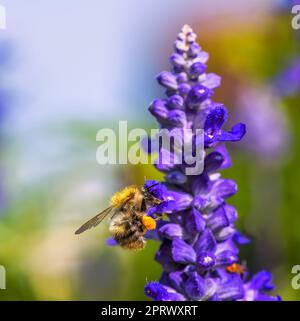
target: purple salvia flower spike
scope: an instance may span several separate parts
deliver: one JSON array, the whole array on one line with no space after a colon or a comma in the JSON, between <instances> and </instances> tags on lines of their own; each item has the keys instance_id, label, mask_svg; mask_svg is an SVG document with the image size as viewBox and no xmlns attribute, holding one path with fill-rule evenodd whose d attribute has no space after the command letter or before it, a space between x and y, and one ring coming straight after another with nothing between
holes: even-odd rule
<instances>
[{"instance_id":1,"label":"purple salvia flower spike","mask_svg":"<svg viewBox=\"0 0 300 321\"><path fill-rule=\"evenodd\" d=\"M164 270L159 282L149 282L145 287L145 294L154 300L160 301L181 300L280 300L265 293L273 289L270 273L262 271L247 281L247 273L240 273L233 268L238 265L238 245L246 244L250 241L235 229L234 225L237 218L237 211L233 206L226 204L226 199L237 193L237 185L233 180L221 178L219 171L231 166L231 160L223 142L232 142L240 140L246 132L245 124L236 124L228 131L224 128L228 117L227 108L221 104L212 101L213 90L221 84L221 78L213 73L206 73L208 56L195 41L196 36L191 27L184 25L174 44L174 53L170 56L171 71L163 71L157 77L158 83L166 89L167 98L154 100L149 107L150 111L159 123L161 128L167 128L180 137L182 130L186 128L194 130L203 128L204 132L204 140L205 156L203 173L194 176L185 174L185 167L174 162L176 156L173 151L168 151L161 148L158 152L157 168L165 174L165 181L156 185L151 193L163 202L148 210L148 215L165 214L168 219L159 218L155 238L162 242L155 258L162 266ZM145 187L152 185L155 181L146 181Z\"/></svg>"}]
</instances>

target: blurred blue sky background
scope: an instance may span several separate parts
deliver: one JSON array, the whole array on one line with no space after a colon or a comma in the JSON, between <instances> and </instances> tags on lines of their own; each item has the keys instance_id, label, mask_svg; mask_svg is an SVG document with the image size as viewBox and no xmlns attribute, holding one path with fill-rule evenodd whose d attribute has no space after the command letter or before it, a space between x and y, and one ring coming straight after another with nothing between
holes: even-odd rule
<instances>
[{"instance_id":1,"label":"blurred blue sky background","mask_svg":"<svg viewBox=\"0 0 300 321\"><path fill-rule=\"evenodd\" d=\"M173 42L174 32L187 22L191 23L191 10L198 24L201 20L216 19L227 12L251 18L259 7L260 10L270 8L271 0L255 0L248 3L236 0L202 1L197 0L177 1L139 1L135 0L119 1L73 1L69 0L59 1L10 0L2 2L7 11L7 30L1 34L10 39L16 47L15 59L17 67L11 77L11 84L18 93L18 103L15 107L11 116L14 121L9 123L9 131L14 133L17 139L21 139L22 151L18 156L22 158L22 167L18 169L21 178L31 179L41 172L54 168L46 165L53 162L64 147L62 143L58 144L53 137L46 137L45 125L58 125L66 119L74 118L81 119L137 119L144 114L147 119L146 108L155 95L154 76L166 64L166 60L159 59L157 52L163 50ZM40 150L41 154L33 153L34 150Z\"/></svg>"}]
</instances>

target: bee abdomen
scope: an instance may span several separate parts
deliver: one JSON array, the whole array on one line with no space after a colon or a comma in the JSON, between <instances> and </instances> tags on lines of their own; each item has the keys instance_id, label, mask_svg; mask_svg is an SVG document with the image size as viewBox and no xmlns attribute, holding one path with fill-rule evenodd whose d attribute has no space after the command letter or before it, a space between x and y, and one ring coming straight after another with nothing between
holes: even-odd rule
<instances>
[{"instance_id":1,"label":"bee abdomen","mask_svg":"<svg viewBox=\"0 0 300 321\"><path fill-rule=\"evenodd\" d=\"M143 236L143 232L141 232L139 228L138 230L135 225L132 225L129 229L125 228L122 232L123 233L116 233L116 229L114 229L113 237L120 246L127 249L134 249L138 250L139 249L143 249L145 245L145 242Z\"/></svg>"},{"instance_id":2,"label":"bee abdomen","mask_svg":"<svg viewBox=\"0 0 300 321\"><path fill-rule=\"evenodd\" d=\"M129 240L127 239L125 240L121 243L120 244L123 248L133 250L139 250L144 249L145 245L145 241L143 237L138 237L134 240Z\"/></svg>"}]
</instances>

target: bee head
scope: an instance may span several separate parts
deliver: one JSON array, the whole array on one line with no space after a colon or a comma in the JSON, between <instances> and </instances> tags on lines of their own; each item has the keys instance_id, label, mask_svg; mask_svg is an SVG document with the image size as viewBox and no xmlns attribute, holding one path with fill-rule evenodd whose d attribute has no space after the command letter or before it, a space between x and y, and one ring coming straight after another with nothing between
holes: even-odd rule
<instances>
[{"instance_id":1,"label":"bee head","mask_svg":"<svg viewBox=\"0 0 300 321\"><path fill-rule=\"evenodd\" d=\"M146 203L149 204L153 205L151 206L159 205L162 201L157 198L151 194L151 188L159 184L160 183L155 183L147 188L143 187L142 188L141 190Z\"/></svg>"}]
</instances>

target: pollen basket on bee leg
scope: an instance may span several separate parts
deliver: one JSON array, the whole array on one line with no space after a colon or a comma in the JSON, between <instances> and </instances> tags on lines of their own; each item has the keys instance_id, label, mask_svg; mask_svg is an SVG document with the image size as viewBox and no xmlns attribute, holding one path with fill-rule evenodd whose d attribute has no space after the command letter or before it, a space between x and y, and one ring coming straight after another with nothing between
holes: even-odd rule
<instances>
[{"instance_id":1,"label":"pollen basket on bee leg","mask_svg":"<svg viewBox=\"0 0 300 321\"><path fill-rule=\"evenodd\" d=\"M141 220L143 225L144 225L147 230L152 230L156 228L156 222L152 217L145 215L143 215Z\"/></svg>"}]
</instances>

